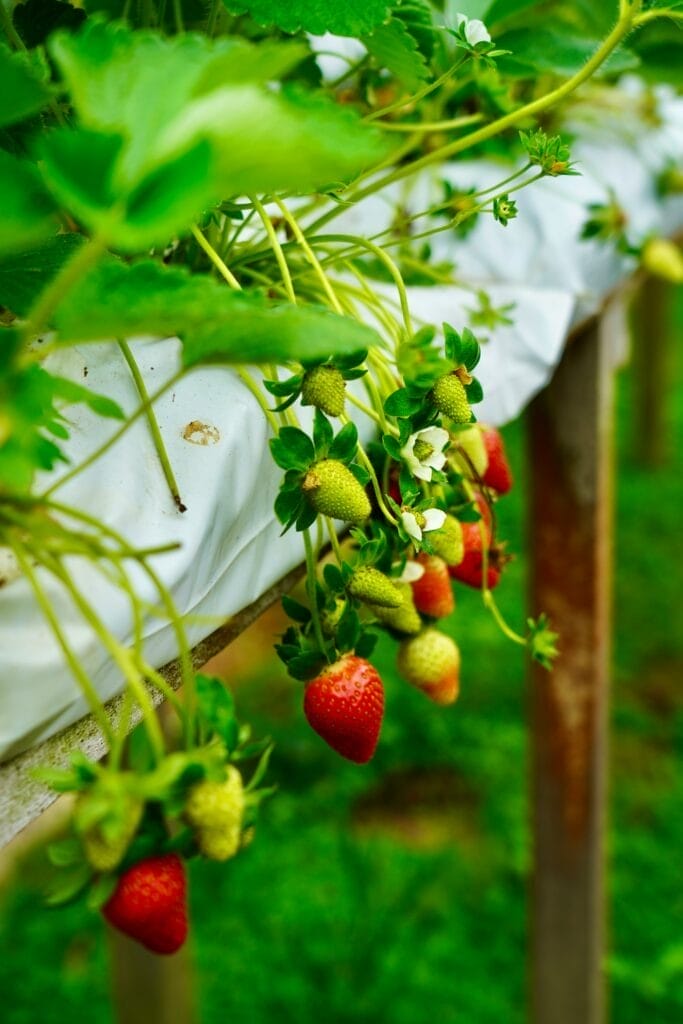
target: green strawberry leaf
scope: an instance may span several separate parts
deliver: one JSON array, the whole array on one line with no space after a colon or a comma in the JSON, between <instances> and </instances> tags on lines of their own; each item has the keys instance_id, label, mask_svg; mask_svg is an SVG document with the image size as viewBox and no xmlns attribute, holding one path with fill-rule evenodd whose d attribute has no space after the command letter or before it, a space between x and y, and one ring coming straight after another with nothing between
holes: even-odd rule
<instances>
[{"instance_id":1,"label":"green strawberry leaf","mask_svg":"<svg viewBox=\"0 0 683 1024\"><path fill-rule=\"evenodd\" d=\"M391 394L385 401L384 406L385 411L388 415L399 418L406 418L411 416L418 412L422 407L423 401L423 396L408 388L404 387L399 389Z\"/></svg>"},{"instance_id":2,"label":"green strawberry leaf","mask_svg":"<svg viewBox=\"0 0 683 1024\"><path fill-rule=\"evenodd\" d=\"M47 855L51 864L56 867L69 867L74 865L83 861L84 857L82 845L79 839L75 837L69 837L50 843L47 847Z\"/></svg>"},{"instance_id":3,"label":"green strawberry leaf","mask_svg":"<svg viewBox=\"0 0 683 1024\"><path fill-rule=\"evenodd\" d=\"M270 441L271 451L276 462L281 468L288 469L292 468L304 470L314 461L316 453L311 439L301 430L295 427L285 426L280 429L278 436Z\"/></svg>"},{"instance_id":4,"label":"green strawberry leaf","mask_svg":"<svg viewBox=\"0 0 683 1024\"><path fill-rule=\"evenodd\" d=\"M300 388L302 379L302 375L297 375L289 378L283 381L276 381L265 379L263 383L267 391L277 397L290 396L296 394Z\"/></svg>"},{"instance_id":5,"label":"green strawberry leaf","mask_svg":"<svg viewBox=\"0 0 683 1024\"><path fill-rule=\"evenodd\" d=\"M296 520L296 530L300 532L309 528L315 521L317 517L317 512L309 502L304 500L302 507Z\"/></svg>"},{"instance_id":6,"label":"green strawberry leaf","mask_svg":"<svg viewBox=\"0 0 683 1024\"><path fill-rule=\"evenodd\" d=\"M548 670L552 670L553 662L559 652L557 646L558 634L550 629L548 618L545 614L541 614L536 621L532 618L526 619L529 630L528 641L530 653L533 659L537 661Z\"/></svg>"},{"instance_id":7,"label":"green strawberry leaf","mask_svg":"<svg viewBox=\"0 0 683 1024\"><path fill-rule=\"evenodd\" d=\"M294 621L303 624L308 623L311 619L311 613L308 608L288 595L284 595L281 600L282 606L288 617Z\"/></svg>"},{"instance_id":8,"label":"green strawberry leaf","mask_svg":"<svg viewBox=\"0 0 683 1024\"><path fill-rule=\"evenodd\" d=\"M83 862L72 868L59 871L50 881L46 887L44 901L49 906L61 906L76 900L89 884L93 876L92 870L87 863Z\"/></svg>"},{"instance_id":9,"label":"green strawberry leaf","mask_svg":"<svg viewBox=\"0 0 683 1024\"><path fill-rule=\"evenodd\" d=\"M275 500L274 507L276 516L283 525L288 528L292 526L303 509L305 501L303 494L299 486L293 487L282 487Z\"/></svg>"},{"instance_id":10,"label":"green strawberry leaf","mask_svg":"<svg viewBox=\"0 0 683 1024\"><path fill-rule=\"evenodd\" d=\"M482 387L477 378L473 378L470 384L465 386L465 390L469 404L476 404L482 401L484 396Z\"/></svg>"},{"instance_id":11,"label":"green strawberry leaf","mask_svg":"<svg viewBox=\"0 0 683 1024\"><path fill-rule=\"evenodd\" d=\"M263 780L266 774L271 756L275 746L269 742L262 754L254 771L245 789L246 793L254 794L254 792Z\"/></svg>"},{"instance_id":12,"label":"green strawberry leaf","mask_svg":"<svg viewBox=\"0 0 683 1024\"><path fill-rule=\"evenodd\" d=\"M367 630L361 633L355 645L355 652L358 657L365 658L369 658L373 651L379 639L378 635Z\"/></svg>"},{"instance_id":13,"label":"green strawberry leaf","mask_svg":"<svg viewBox=\"0 0 683 1024\"><path fill-rule=\"evenodd\" d=\"M469 328L465 328L462 333L460 351L461 349L461 361L470 372L474 369L480 360L481 350L479 343Z\"/></svg>"},{"instance_id":14,"label":"green strawberry leaf","mask_svg":"<svg viewBox=\"0 0 683 1024\"><path fill-rule=\"evenodd\" d=\"M334 434L332 425L322 411L317 407L315 411L313 434L313 441L316 457L319 458L324 457L332 443Z\"/></svg>"},{"instance_id":15,"label":"green strawberry leaf","mask_svg":"<svg viewBox=\"0 0 683 1024\"><path fill-rule=\"evenodd\" d=\"M314 678L324 666L326 662L324 655L319 652L307 652L293 657L287 661L287 671L294 678L301 681L307 681Z\"/></svg>"},{"instance_id":16,"label":"green strawberry leaf","mask_svg":"<svg viewBox=\"0 0 683 1024\"><path fill-rule=\"evenodd\" d=\"M359 36L379 25L389 16L392 0L347 0L342 5L335 0L223 0L229 12L239 14L247 12L259 25L277 27L288 33L305 32L320 36L328 32L343 36Z\"/></svg>"},{"instance_id":17,"label":"green strawberry leaf","mask_svg":"<svg viewBox=\"0 0 683 1024\"><path fill-rule=\"evenodd\" d=\"M86 902L88 907L92 911L97 911L108 901L116 888L118 881L118 877L114 874L107 874L99 877L90 886Z\"/></svg>"},{"instance_id":18,"label":"green strawberry leaf","mask_svg":"<svg viewBox=\"0 0 683 1024\"><path fill-rule=\"evenodd\" d=\"M398 439L394 435L388 434L384 434L382 437L382 443L385 450L391 458L399 462L401 458L401 445Z\"/></svg>"},{"instance_id":19,"label":"green strawberry leaf","mask_svg":"<svg viewBox=\"0 0 683 1024\"><path fill-rule=\"evenodd\" d=\"M53 37L49 49L65 80L83 128L125 140L113 181L116 203L125 207L136 189L153 178L156 192L178 212L186 200L188 224L193 212L218 199L248 193L271 193L284 190L311 190L347 181L387 153L387 144L373 128L362 124L356 114L321 95L283 90L276 92L262 85L302 57L301 47L288 47L282 54L274 42L270 46L267 66L257 52L251 62L248 43L189 34L168 38L150 31L131 32L127 27L91 19L78 34ZM147 206L145 224L150 229L151 206ZM84 153L83 177L89 164ZM232 59L237 45L236 69Z\"/></svg>"},{"instance_id":20,"label":"green strawberry leaf","mask_svg":"<svg viewBox=\"0 0 683 1024\"><path fill-rule=\"evenodd\" d=\"M357 429L354 423L349 422L342 428L332 442L329 448L329 458L338 460L345 463L349 463L355 455L358 443L358 434Z\"/></svg>"},{"instance_id":21,"label":"green strawberry leaf","mask_svg":"<svg viewBox=\"0 0 683 1024\"><path fill-rule=\"evenodd\" d=\"M380 68L385 68L411 91L415 90L429 78L429 68L415 38L411 35L403 21L393 16L389 21L375 28L369 35L363 36L361 40Z\"/></svg>"},{"instance_id":22,"label":"green strawberry leaf","mask_svg":"<svg viewBox=\"0 0 683 1024\"><path fill-rule=\"evenodd\" d=\"M125 413L118 404L107 396L96 393L81 385L69 379L51 375L55 397L71 404L84 404L91 408L94 412L103 417L125 420Z\"/></svg>"},{"instance_id":23,"label":"green strawberry leaf","mask_svg":"<svg viewBox=\"0 0 683 1024\"><path fill-rule=\"evenodd\" d=\"M343 575L339 568L335 565L330 563L326 565L323 570L323 577L328 588L333 593L342 593L345 588L345 584Z\"/></svg>"},{"instance_id":24,"label":"green strawberry leaf","mask_svg":"<svg viewBox=\"0 0 683 1024\"><path fill-rule=\"evenodd\" d=\"M0 149L0 190L3 200L0 210L0 254L20 252L37 244L55 233L57 228L56 207L53 199L46 190L34 165L26 160L21 160Z\"/></svg>"},{"instance_id":25,"label":"green strawberry leaf","mask_svg":"<svg viewBox=\"0 0 683 1024\"><path fill-rule=\"evenodd\" d=\"M43 108L50 99L50 94L44 83L33 75L29 62L23 54L12 54L4 45L0 43L0 96L4 97L0 109L0 127L19 122Z\"/></svg>"},{"instance_id":26,"label":"green strawberry leaf","mask_svg":"<svg viewBox=\"0 0 683 1024\"><path fill-rule=\"evenodd\" d=\"M201 674L197 674L195 678L195 684L198 712L201 724L206 730L209 736L214 735L220 738L229 752L236 748L238 741L238 725L235 713L234 700L231 693L220 679Z\"/></svg>"},{"instance_id":27,"label":"green strawberry leaf","mask_svg":"<svg viewBox=\"0 0 683 1024\"><path fill-rule=\"evenodd\" d=\"M463 353L462 340L460 334L452 327L448 324L444 322L442 326L444 335L446 357L456 366L463 364Z\"/></svg>"},{"instance_id":28,"label":"green strawberry leaf","mask_svg":"<svg viewBox=\"0 0 683 1024\"><path fill-rule=\"evenodd\" d=\"M348 467L351 472L362 486L366 486L371 479L370 474L365 468L355 463L351 463Z\"/></svg>"},{"instance_id":29,"label":"green strawberry leaf","mask_svg":"<svg viewBox=\"0 0 683 1024\"><path fill-rule=\"evenodd\" d=\"M83 236L75 233L54 236L38 248L15 253L10 257L0 258L0 304L11 310L18 316L26 316L40 293L54 277L63 265L84 242Z\"/></svg>"},{"instance_id":30,"label":"green strawberry leaf","mask_svg":"<svg viewBox=\"0 0 683 1024\"><path fill-rule=\"evenodd\" d=\"M361 634L361 624L358 614L351 603L347 603L337 624L335 630L335 646L340 653L354 650Z\"/></svg>"},{"instance_id":31,"label":"green strawberry leaf","mask_svg":"<svg viewBox=\"0 0 683 1024\"><path fill-rule=\"evenodd\" d=\"M129 266L111 259L86 275L66 297L56 312L54 319L61 343L93 341L147 334L163 337L180 334L184 339L183 360L186 367L202 363L237 363L246 361L257 363L284 362L294 359L303 351L326 358L332 353L357 351L360 345L371 347L380 341L374 330L354 320L317 307L270 303L264 296L234 292L208 275L189 273L185 268L167 267L149 259Z\"/></svg>"}]
</instances>

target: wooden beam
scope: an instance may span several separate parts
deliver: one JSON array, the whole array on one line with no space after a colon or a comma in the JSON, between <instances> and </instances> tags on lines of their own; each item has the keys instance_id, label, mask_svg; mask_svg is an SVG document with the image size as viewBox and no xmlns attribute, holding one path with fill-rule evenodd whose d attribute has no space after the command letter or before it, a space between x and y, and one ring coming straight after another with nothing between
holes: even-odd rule
<instances>
[{"instance_id":1,"label":"wooden beam","mask_svg":"<svg viewBox=\"0 0 683 1024\"><path fill-rule=\"evenodd\" d=\"M610 640L613 368L623 346L622 311L613 306L600 321L588 326L569 344L551 383L531 405L529 419L531 490L530 500L531 604L533 615L545 610L560 631L560 655L551 674L537 665L532 669L531 710L534 867L531 894L531 999L533 1024L602 1024L605 1018L603 965L605 933L604 860L605 789Z\"/></svg>"}]
</instances>

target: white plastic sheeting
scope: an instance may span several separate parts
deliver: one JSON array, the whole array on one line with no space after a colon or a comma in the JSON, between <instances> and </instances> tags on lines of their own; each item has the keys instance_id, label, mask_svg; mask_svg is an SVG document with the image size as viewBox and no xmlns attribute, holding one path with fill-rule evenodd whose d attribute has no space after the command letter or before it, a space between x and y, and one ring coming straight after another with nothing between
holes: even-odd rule
<instances>
[{"instance_id":1,"label":"white plastic sheeting","mask_svg":"<svg viewBox=\"0 0 683 1024\"><path fill-rule=\"evenodd\" d=\"M598 309L604 297L633 267L610 247L578 239L589 202L605 202L612 187L629 215L630 236L637 241L650 232L669 234L683 226L683 200L657 198L652 178L667 159L683 155L683 104L664 93L659 101L665 124L632 134L633 119L586 129L572 151L583 176L542 181L518 196L520 215L505 228L486 216L465 240L446 234L433 237L433 257L453 261L464 287L409 288L412 315L417 324L449 322L458 329L468 323L477 288L486 289L495 307L514 302L514 323L488 331L478 374L487 395L476 413L481 420L501 425L515 417L551 375L571 325ZM187 626L193 643L251 602L302 559L301 538L292 531L283 537L271 511L280 476L268 453L268 426L255 400L230 370L210 368L194 371L157 402L156 411L187 510L181 515L171 501L145 421L140 418L107 454L58 492L59 499L88 511L122 533L137 548L179 541L180 549L152 560L182 612L203 617ZM0 588L0 759L38 743L80 717L88 710L25 580L19 577ZM449 166L344 212L334 228L369 235L388 226L392 199L415 211L437 198L443 177L460 186L493 184L507 174L498 164L466 161ZM139 403L129 371L114 344L72 348L50 358L47 366L119 401L128 412ZM122 677L60 585L42 570L41 578L71 646L90 673L103 700L120 691ZM125 596L88 563L72 560L73 581L94 605L107 628L124 642L132 640L131 614ZM178 364L178 341L138 340L132 347L151 392L172 376ZM72 435L66 449L73 464L81 461L116 428L79 407L69 410ZM146 656L156 666L173 659L176 650L171 628L151 613L145 620ZM153 587L138 567L131 564L131 578L143 599L156 603ZM371 427L358 421L366 438Z\"/></svg>"}]
</instances>

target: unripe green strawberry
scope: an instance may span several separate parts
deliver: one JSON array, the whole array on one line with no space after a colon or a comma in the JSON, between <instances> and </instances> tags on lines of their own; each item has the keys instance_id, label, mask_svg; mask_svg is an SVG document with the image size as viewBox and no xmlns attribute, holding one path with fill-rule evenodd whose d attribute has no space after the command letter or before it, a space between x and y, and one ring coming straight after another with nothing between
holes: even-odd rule
<instances>
[{"instance_id":1,"label":"unripe green strawberry","mask_svg":"<svg viewBox=\"0 0 683 1024\"><path fill-rule=\"evenodd\" d=\"M239 848L245 801L242 779L239 771L231 764L227 769L227 779L222 782L204 781L192 788L184 809L184 817L197 831L197 840L200 850L211 860L225 860L234 855Z\"/></svg>"},{"instance_id":2,"label":"unripe green strawberry","mask_svg":"<svg viewBox=\"0 0 683 1024\"><path fill-rule=\"evenodd\" d=\"M244 808L244 792L241 774L235 766L228 765L226 779L220 782L205 780L193 787L189 794L184 810L185 817L192 826L199 828L226 828L236 824L241 825Z\"/></svg>"},{"instance_id":3,"label":"unripe green strawberry","mask_svg":"<svg viewBox=\"0 0 683 1024\"><path fill-rule=\"evenodd\" d=\"M81 836L86 857L91 866L98 872L106 872L114 870L122 860L139 825L144 806L143 800L120 793L112 807L112 811L101 820L81 830ZM77 800L74 812L76 824L89 798L89 794L82 794Z\"/></svg>"},{"instance_id":4,"label":"unripe green strawberry","mask_svg":"<svg viewBox=\"0 0 683 1024\"><path fill-rule=\"evenodd\" d=\"M200 851L207 859L215 861L224 861L234 857L241 847L241 833L239 828L234 827L226 829L216 829L210 828L197 830L197 841Z\"/></svg>"},{"instance_id":5,"label":"unripe green strawberry","mask_svg":"<svg viewBox=\"0 0 683 1024\"><path fill-rule=\"evenodd\" d=\"M466 476L472 477L472 469L478 477L482 477L487 470L489 459L482 430L479 425L474 425L466 429L453 434L453 442L456 447L455 456L458 462L460 470L464 472ZM458 448L463 451L458 452Z\"/></svg>"},{"instance_id":6,"label":"unripe green strawberry","mask_svg":"<svg viewBox=\"0 0 683 1024\"><path fill-rule=\"evenodd\" d=\"M301 390L302 404L316 407L331 417L338 417L343 413L345 398L345 382L341 371L333 366L320 365L307 370L304 375Z\"/></svg>"},{"instance_id":7,"label":"unripe green strawberry","mask_svg":"<svg viewBox=\"0 0 683 1024\"><path fill-rule=\"evenodd\" d=\"M371 566L361 566L354 573L348 585L348 591L354 597L360 600L387 608L399 608L403 601L403 596L393 582L383 573Z\"/></svg>"},{"instance_id":8,"label":"unripe green strawberry","mask_svg":"<svg viewBox=\"0 0 683 1024\"><path fill-rule=\"evenodd\" d=\"M457 423L468 423L471 419L471 412L465 388L455 370L437 380L429 395L432 404L443 414Z\"/></svg>"},{"instance_id":9,"label":"unripe green strawberry","mask_svg":"<svg viewBox=\"0 0 683 1024\"><path fill-rule=\"evenodd\" d=\"M457 565L462 561L464 554L464 543L462 527L460 522L454 516L447 514L443 527L438 530L430 531L428 536L435 553L439 556L449 565Z\"/></svg>"},{"instance_id":10,"label":"unripe green strawberry","mask_svg":"<svg viewBox=\"0 0 683 1024\"><path fill-rule=\"evenodd\" d=\"M457 698L459 691L460 654L457 646L451 638L433 628L427 628L417 636L404 640L399 647L397 662L399 672L410 684L418 688L437 704L446 705L453 703Z\"/></svg>"},{"instance_id":11,"label":"unripe green strawberry","mask_svg":"<svg viewBox=\"0 0 683 1024\"><path fill-rule=\"evenodd\" d=\"M397 582L395 585L402 595L402 604L396 608L389 608L378 605L368 604L374 615L382 624L399 633L409 635L418 634L422 626L422 621L415 607L411 585L407 583Z\"/></svg>"},{"instance_id":12,"label":"unripe green strawberry","mask_svg":"<svg viewBox=\"0 0 683 1024\"><path fill-rule=\"evenodd\" d=\"M371 514L371 504L363 487L349 469L342 462L332 459L324 459L311 465L302 483L303 492L315 510L322 515L356 524L363 523Z\"/></svg>"}]
</instances>

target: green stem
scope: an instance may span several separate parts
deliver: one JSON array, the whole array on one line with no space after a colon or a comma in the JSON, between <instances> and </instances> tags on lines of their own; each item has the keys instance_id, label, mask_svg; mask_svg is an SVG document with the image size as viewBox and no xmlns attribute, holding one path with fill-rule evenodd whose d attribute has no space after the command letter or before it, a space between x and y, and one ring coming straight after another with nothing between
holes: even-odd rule
<instances>
[{"instance_id":1,"label":"green stem","mask_svg":"<svg viewBox=\"0 0 683 1024\"><path fill-rule=\"evenodd\" d=\"M46 499L66 483L91 465L117 443L117 442L136 420L147 413L157 399L177 383L187 371L183 368L172 377L145 401L108 440L95 450L85 459L71 470L64 474L40 495L40 499Z\"/></svg>"},{"instance_id":2,"label":"green stem","mask_svg":"<svg viewBox=\"0 0 683 1024\"><path fill-rule=\"evenodd\" d=\"M427 133L431 132L452 130L480 122L483 118L483 114L472 114L438 122L410 122L386 123L382 122L378 125L383 131L398 132Z\"/></svg>"},{"instance_id":3,"label":"green stem","mask_svg":"<svg viewBox=\"0 0 683 1024\"><path fill-rule=\"evenodd\" d=\"M368 115L363 119L368 122L371 122L389 113L406 106L415 104L447 82L453 75L465 62L469 57L469 55L458 62L454 64L435 80L408 97L404 97L383 108Z\"/></svg>"},{"instance_id":4,"label":"green stem","mask_svg":"<svg viewBox=\"0 0 683 1024\"><path fill-rule=\"evenodd\" d=\"M332 521L329 517L325 517L325 522L333 551L339 566L344 562L343 556L337 535Z\"/></svg>"},{"instance_id":5,"label":"green stem","mask_svg":"<svg viewBox=\"0 0 683 1024\"><path fill-rule=\"evenodd\" d=\"M124 648L109 631L75 586L70 576L60 563L50 559L53 564L52 571L64 584L83 617L117 665L124 677L142 711L144 724L157 761L164 757L164 741L159 722L150 696L145 686L139 669L129 651Z\"/></svg>"},{"instance_id":6,"label":"green stem","mask_svg":"<svg viewBox=\"0 0 683 1024\"><path fill-rule=\"evenodd\" d=\"M653 9L642 13L636 16L633 21L634 27L639 27L646 23L656 19L665 17L670 18L675 21L683 21L683 12L670 9L665 9Z\"/></svg>"},{"instance_id":7,"label":"green stem","mask_svg":"<svg viewBox=\"0 0 683 1024\"><path fill-rule=\"evenodd\" d=\"M177 35L185 32L182 11L182 4L181 0L173 0L173 8L175 28Z\"/></svg>"},{"instance_id":8,"label":"green stem","mask_svg":"<svg viewBox=\"0 0 683 1024\"><path fill-rule=\"evenodd\" d=\"M234 290L241 290L241 286L238 280L232 273L223 260L196 225L192 225L191 231L195 239L205 253L221 274L230 287Z\"/></svg>"},{"instance_id":9,"label":"green stem","mask_svg":"<svg viewBox=\"0 0 683 1024\"><path fill-rule=\"evenodd\" d=\"M159 461L172 498L179 512L186 512L186 507L181 499L178 486L153 408L149 402L149 395L144 380L128 343L120 338L118 345L131 372L140 398L147 405L146 416Z\"/></svg>"},{"instance_id":10,"label":"green stem","mask_svg":"<svg viewBox=\"0 0 683 1024\"><path fill-rule=\"evenodd\" d=\"M276 198L275 202L313 269L320 282L332 308L339 314L343 316L343 311L336 295L316 256L301 229L296 219L281 200Z\"/></svg>"},{"instance_id":11,"label":"green stem","mask_svg":"<svg viewBox=\"0 0 683 1024\"><path fill-rule=\"evenodd\" d=\"M560 86L543 96L526 104L481 128L439 148L408 164L394 168L391 172L348 197L348 202L356 203L367 196L382 190L394 182L414 174L427 167L441 163L470 148L488 140L524 120L540 113L562 100L587 80L623 40L635 23L631 9L620 17L617 23L593 55L579 71ZM317 229L342 212L335 206L310 226L310 230Z\"/></svg>"},{"instance_id":12,"label":"green stem","mask_svg":"<svg viewBox=\"0 0 683 1024\"><path fill-rule=\"evenodd\" d=\"M369 474L371 483L379 508L386 519L394 526L398 525L397 521L385 503L381 487L373 466L363 447L359 442L357 446L357 457L359 461ZM348 416L344 415L339 417L340 421L345 424L349 422Z\"/></svg>"},{"instance_id":13,"label":"green stem","mask_svg":"<svg viewBox=\"0 0 683 1024\"><path fill-rule=\"evenodd\" d=\"M399 297L404 326L408 337L412 336L413 331L406 289L402 276L396 264L383 249L376 245L371 241L357 237L343 234L320 235L308 240L312 243L343 242L351 243L370 252L380 260L389 272L396 286Z\"/></svg>"},{"instance_id":14,"label":"green stem","mask_svg":"<svg viewBox=\"0 0 683 1024\"><path fill-rule=\"evenodd\" d=\"M329 662L326 646L321 626L317 602L316 586L317 576L317 565L309 529L304 529L303 534L306 562L306 585L315 637L321 651Z\"/></svg>"},{"instance_id":15,"label":"green stem","mask_svg":"<svg viewBox=\"0 0 683 1024\"><path fill-rule=\"evenodd\" d=\"M256 196L251 196L250 199L254 206L261 220L267 235L272 250L274 254L280 270L288 297L292 304L296 304L296 297L293 286L290 272L280 243L277 237L271 220L263 206Z\"/></svg>"},{"instance_id":16,"label":"green stem","mask_svg":"<svg viewBox=\"0 0 683 1024\"><path fill-rule=\"evenodd\" d=\"M71 649L50 601L44 591L27 555L27 551L19 541L10 539L12 549L32 589L38 603L61 649L67 663L82 690L93 716L110 748L114 742L114 733L100 699L90 679Z\"/></svg>"},{"instance_id":17,"label":"green stem","mask_svg":"<svg viewBox=\"0 0 683 1024\"><path fill-rule=\"evenodd\" d=\"M266 399L261 390L251 375L247 370L241 369L236 371L239 377L252 394L257 401L274 434L277 435L279 430L279 425L272 410L268 406Z\"/></svg>"},{"instance_id":18,"label":"green stem","mask_svg":"<svg viewBox=\"0 0 683 1024\"><path fill-rule=\"evenodd\" d=\"M5 5L5 0L0 0L0 23L11 47L18 51L26 51L26 46L14 27L10 14Z\"/></svg>"}]
</instances>

